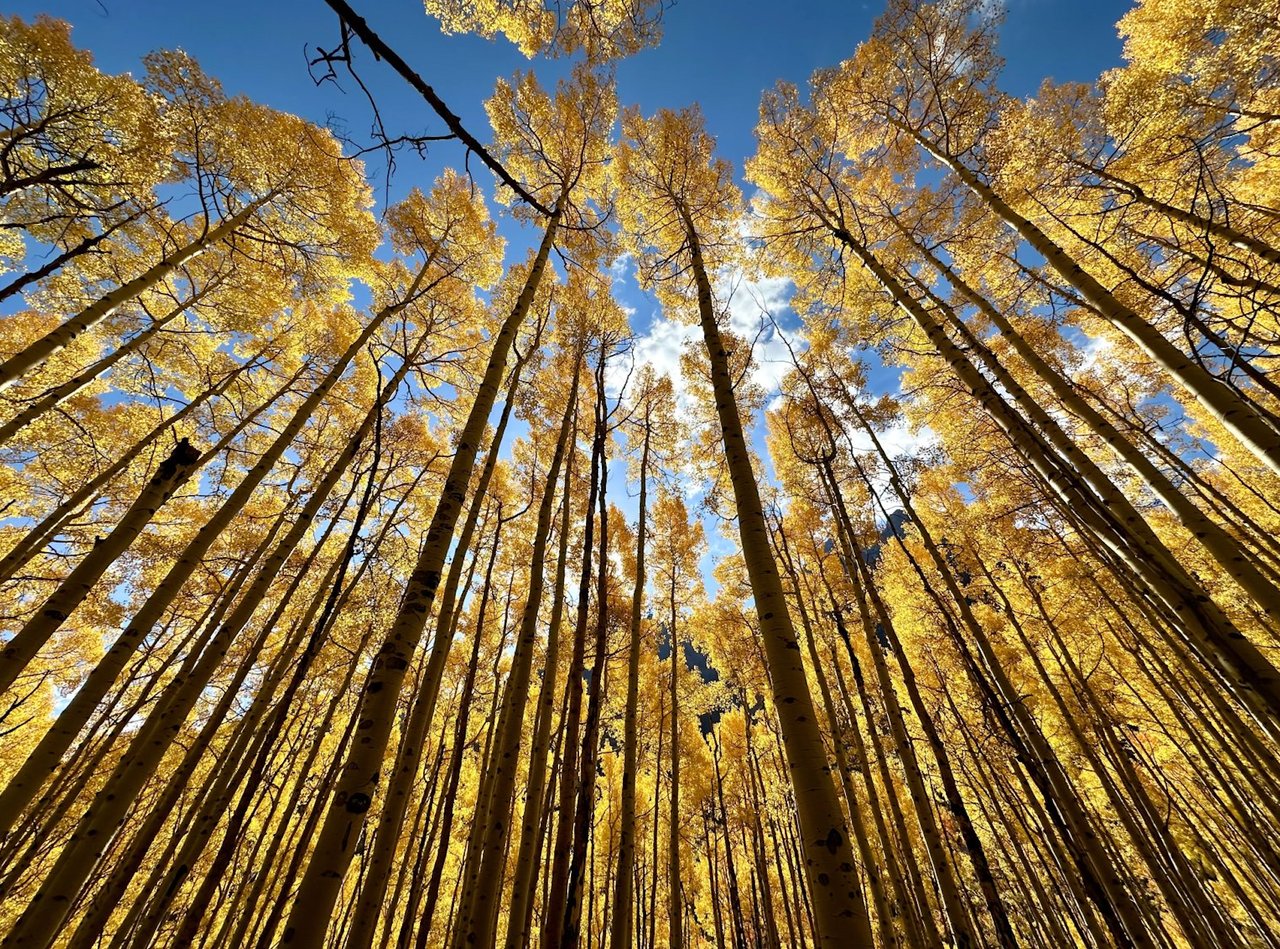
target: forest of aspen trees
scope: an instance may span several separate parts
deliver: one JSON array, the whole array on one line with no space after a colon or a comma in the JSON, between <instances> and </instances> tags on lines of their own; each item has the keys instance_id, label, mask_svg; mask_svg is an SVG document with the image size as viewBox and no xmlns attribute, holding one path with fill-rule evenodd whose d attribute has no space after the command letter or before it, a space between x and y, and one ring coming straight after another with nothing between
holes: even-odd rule
<instances>
[{"instance_id":1,"label":"forest of aspen trees","mask_svg":"<svg viewBox=\"0 0 1280 949\"><path fill-rule=\"evenodd\" d=\"M645 949L652 947L1280 947L1280 24L1278 0L1141 0L1119 23L1124 63L1088 84L1051 83L1022 99L1002 92L998 11L982 0L889 0L871 33L801 87L779 83L760 102L754 155L740 168L722 160L698 106L644 115L616 89L614 63L662 39L664 0L425 0L444 31L507 38L532 60L567 62L558 81L497 77L484 128L460 120L423 63L343 0L329 0L333 46L312 50L312 69L356 81L377 71L403 85L450 170L384 203L371 166L398 144L394 128L363 148L308 121L227 92L186 52L160 49L127 74L107 74L58 19L0 16L0 946L12 948ZM777 394L755 384L753 342L728 315L727 286L744 275L792 281L791 317L760 313L788 354ZM620 261L690 338L675 378L638 358L633 313L613 292ZM892 393L868 382L889 367L902 374Z\"/></svg>"}]
</instances>

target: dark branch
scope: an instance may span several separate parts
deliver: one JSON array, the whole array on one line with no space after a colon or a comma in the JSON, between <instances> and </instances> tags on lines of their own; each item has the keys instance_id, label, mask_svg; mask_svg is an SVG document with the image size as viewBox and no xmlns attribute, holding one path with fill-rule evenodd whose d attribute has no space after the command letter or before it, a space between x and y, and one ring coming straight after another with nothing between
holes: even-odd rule
<instances>
[{"instance_id":1,"label":"dark branch","mask_svg":"<svg viewBox=\"0 0 1280 949\"><path fill-rule=\"evenodd\" d=\"M384 60L421 95L442 120L453 135L465 145L470 153L474 153L509 187L524 201L543 215L550 216L552 212L528 192L477 139L464 128L459 117L453 113L428 84L397 54L392 50L344 0L325 0L339 16L344 27L360 39L373 53L376 58Z\"/></svg>"}]
</instances>

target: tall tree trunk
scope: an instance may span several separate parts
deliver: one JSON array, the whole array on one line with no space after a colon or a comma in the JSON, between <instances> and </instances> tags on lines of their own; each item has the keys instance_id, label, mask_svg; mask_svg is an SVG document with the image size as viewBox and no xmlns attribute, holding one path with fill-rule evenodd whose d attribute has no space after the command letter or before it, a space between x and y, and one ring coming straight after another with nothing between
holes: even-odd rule
<instances>
[{"instance_id":1,"label":"tall tree trunk","mask_svg":"<svg viewBox=\"0 0 1280 949\"><path fill-rule=\"evenodd\" d=\"M624 758L621 794L620 834L617 861L616 889L613 898L613 912L610 930L610 949L630 949L632 942L636 820L636 776L638 753L638 718L641 629L646 580L645 565L647 526L647 481L652 423L652 398L646 398L639 475L635 580L629 625L629 648L627 672L627 693L624 723ZM673 915L672 926L678 931L679 924ZM682 945L673 934L673 946ZM679 906L677 894L672 907Z\"/></svg>"},{"instance_id":2,"label":"tall tree trunk","mask_svg":"<svg viewBox=\"0 0 1280 949\"><path fill-rule=\"evenodd\" d=\"M1238 543L1184 495L1162 471L1100 412L1085 400L1073 386L1036 351L999 310L932 251L916 243L916 248L932 266L987 318L1068 411L1078 417L1143 479L1156 496L1173 511L1182 525L1197 539L1231 577L1264 609L1275 615L1280 615L1280 593L1272 579L1263 575L1250 561ZM1002 380L1008 375L993 353L952 313L952 324L962 333L966 347L978 354L984 364ZM1068 455L1092 483L1109 482L1105 475L1080 451ZM1060 447L1068 439L1050 419L1047 425L1038 423ZM1125 512L1126 518L1141 516L1135 511Z\"/></svg>"},{"instance_id":3,"label":"tall tree trunk","mask_svg":"<svg viewBox=\"0 0 1280 949\"><path fill-rule=\"evenodd\" d=\"M433 923L445 863L450 847L450 834L458 784L467 745L466 735L478 663L480 642L483 637L482 621L490 596L493 566L496 558L498 536L495 532L494 544L486 571L478 620L473 635L474 639L470 663L467 668L458 715L443 814L441 832L426 898L418 944L425 945L425 935L429 933ZM501 524L500 508L498 517Z\"/></svg>"},{"instance_id":4,"label":"tall tree trunk","mask_svg":"<svg viewBox=\"0 0 1280 949\"><path fill-rule=\"evenodd\" d=\"M872 945L869 918L857 877L851 845L831 776L796 636L769 543L768 530L737 405L727 351L721 339L709 281L692 217L681 207L690 252L704 341L711 363L711 379L738 516L740 538L782 729L803 837L806 871L814 906L818 946Z\"/></svg>"},{"instance_id":5,"label":"tall tree trunk","mask_svg":"<svg viewBox=\"0 0 1280 949\"><path fill-rule=\"evenodd\" d=\"M680 766L681 760L679 682L680 673L686 662L682 641L677 632L677 614L675 592L675 570L673 564L668 601L668 633L670 648L669 690L670 706L670 745L668 754L670 762L670 791L667 836L669 940L673 946L684 946L684 901L680 857ZM654 847L656 863L657 842L656 831L658 816L655 797L654 819L655 833ZM655 795L658 783L656 775L661 769L661 743L659 743L659 754L655 777ZM658 876L655 866L655 891Z\"/></svg>"},{"instance_id":6,"label":"tall tree trunk","mask_svg":"<svg viewBox=\"0 0 1280 949\"><path fill-rule=\"evenodd\" d=\"M0 672L0 692L6 690L21 672L89 594L102 576L129 547L151 521L159 509L190 477L202 455L185 438L178 442L168 457L162 462L137 498L106 537L99 537L90 551L38 608L22 629L4 644Z\"/></svg>"},{"instance_id":7,"label":"tall tree trunk","mask_svg":"<svg viewBox=\"0 0 1280 949\"><path fill-rule=\"evenodd\" d=\"M0 446L5 444L20 431L46 413L91 384L117 363L143 347L163 329L197 303L208 291L200 289L168 313L152 322L124 343L76 374L70 379L51 388L26 406L0 428Z\"/></svg>"},{"instance_id":8,"label":"tall tree trunk","mask_svg":"<svg viewBox=\"0 0 1280 949\"><path fill-rule=\"evenodd\" d=\"M433 717L443 674L452 643L452 627L456 614L458 584L495 469L528 355L528 351L517 356L501 414L457 544L453 552L437 617L435 640L412 703L409 720L404 729L389 780L386 798L373 839L370 858L346 949L368 949L377 920L383 913L386 884L401 832L405 812L420 769L424 738ZM538 346L536 339L530 343L530 351Z\"/></svg>"},{"instance_id":9,"label":"tall tree trunk","mask_svg":"<svg viewBox=\"0 0 1280 949\"><path fill-rule=\"evenodd\" d=\"M746 928L742 913L742 902L736 866L734 861L729 820L724 794L722 769L720 765L721 757L721 748L718 736L713 736L715 743L710 747L713 766L714 787L719 814L718 824L723 829L725 853L725 870L728 880L730 915L733 926L733 940L735 949L747 949Z\"/></svg>"},{"instance_id":10,"label":"tall tree trunk","mask_svg":"<svg viewBox=\"0 0 1280 949\"><path fill-rule=\"evenodd\" d=\"M521 759L521 748L545 577L545 554L555 508L556 486L572 428L572 415L577 402L580 352L574 366L573 379L552 458L548 467L530 558L528 590L495 733L494 754L487 769L491 786L485 811L477 809L476 820L480 822L479 848L468 859L475 862L474 877L467 873L468 895L464 895L464 912L455 931L455 947L491 945L496 941L494 927L500 907L506 849L511 836L511 815L517 775Z\"/></svg>"},{"instance_id":11,"label":"tall tree trunk","mask_svg":"<svg viewBox=\"0 0 1280 949\"><path fill-rule=\"evenodd\" d=\"M547 759L550 743L552 719L555 713L555 691L568 556L572 513L572 474L576 440L577 406L574 402L573 429L568 448L562 492L563 503L552 607L537 706L536 725L529 755L528 771L529 775L518 851L510 897L505 949L526 949L531 939L534 889L543 834L544 798L555 788L547 773Z\"/></svg>"},{"instance_id":12,"label":"tall tree trunk","mask_svg":"<svg viewBox=\"0 0 1280 949\"><path fill-rule=\"evenodd\" d=\"M563 197L548 221L534 264L512 311L496 335L487 366L456 447L454 457L417 562L410 577L397 616L375 658L359 701L360 737L350 749L282 938L284 946L318 949L322 945L330 917L376 790L403 682L435 598L460 511L464 504L481 438L498 391L514 339L531 306L554 243L562 212Z\"/></svg>"},{"instance_id":13,"label":"tall tree trunk","mask_svg":"<svg viewBox=\"0 0 1280 949\"><path fill-rule=\"evenodd\" d=\"M383 308L366 326L306 399L298 406L291 418L229 496L181 552L177 560L83 684L0 796L0 831L7 831L23 807L31 800L104 695L108 692L140 641L150 633L199 566L205 554L248 503L253 494L345 372L351 362L382 324L405 307L403 303ZM45 914L45 925L57 925L51 914ZM8 937L17 940L24 923Z\"/></svg>"},{"instance_id":14,"label":"tall tree trunk","mask_svg":"<svg viewBox=\"0 0 1280 949\"><path fill-rule=\"evenodd\" d=\"M597 410L593 433L588 494L584 517L582 557L571 659L567 675L567 708L561 722L562 760L557 802L557 815L547 896L543 901L542 949L559 949L563 935L568 890L570 857L575 829L574 812L578 775L579 733L581 722L586 639L590 603L596 503L600 492L600 470L603 466L604 444L608 434ZM605 571L608 565L602 561L598 569Z\"/></svg>"},{"instance_id":15,"label":"tall tree trunk","mask_svg":"<svg viewBox=\"0 0 1280 949\"><path fill-rule=\"evenodd\" d=\"M4 390L23 374L42 364L50 357L70 344L81 334L95 325L119 307L155 287L186 263L237 231L259 210L275 198L275 192L269 192L205 232L195 240L161 259L143 273L110 292L0 364L0 392Z\"/></svg>"},{"instance_id":16,"label":"tall tree trunk","mask_svg":"<svg viewBox=\"0 0 1280 949\"><path fill-rule=\"evenodd\" d=\"M851 780L852 771L842 738L828 679L817 651L815 636L800 584L797 566L792 558L784 530L780 527L774 532L777 548L785 568L789 572L809 656L819 688L831 735L839 775L850 815L858 815L858 799ZM866 831L865 823L851 817L851 821L872 898L881 945L888 947L896 946L897 940L884 888L883 872ZM856 721L850 724L856 729Z\"/></svg>"},{"instance_id":17,"label":"tall tree trunk","mask_svg":"<svg viewBox=\"0 0 1280 949\"><path fill-rule=\"evenodd\" d=\"M11 580L82 508L98 495L99 491L136 461L145 449L156 447L165 433L185 422L207 403L225 393L236 379L256 365L256 361L246 361L228 373L217 383L206 388L180 410L160 422L103 470L85 482L16 542L0 561L0 584Z\"/></svg>"},{"instance_id":18,"label":"tall tree trunk","mask_svg":"<svg viewBox=\"0 0 1280 949\"><path fill-rule=\"evenodd\" d=\"M593 840L597 767L600 739L600 718L605 679L608 672L607 638L609 611L608 588L609 567L608 502L607 494L608 474L609 414L606 404L605 371L608 355L608 341L602 338L600 354L595 371L596 393L597 436L599 443L599 568L597 572L596 617L594 656L578 771L577 796L572 847L568 870L565 906L560 949L577 949L581 931L581 918L588 875L594 870L594 863L589 861L588 844Z\"/></svg>"},{"instance_id":19,"label":"tall tree trunk","mask_svg":"<svg viewBox=\"0 0 1280 949\"><path fill-rule=\"evenodd\" d=\"M952 171L962 183L990 208L993 213L1031 246L1060 276L1077 289L1102 316L1131 340L1271 470L1280 475L1280 435L1237 393L1213 377L1199 363L1181 351L1135 311L1120 301L1032 221L1017 212L960 160L916 131L894 121L895 126L915 140L923 149Z\"/></svg>"}]
</instances>

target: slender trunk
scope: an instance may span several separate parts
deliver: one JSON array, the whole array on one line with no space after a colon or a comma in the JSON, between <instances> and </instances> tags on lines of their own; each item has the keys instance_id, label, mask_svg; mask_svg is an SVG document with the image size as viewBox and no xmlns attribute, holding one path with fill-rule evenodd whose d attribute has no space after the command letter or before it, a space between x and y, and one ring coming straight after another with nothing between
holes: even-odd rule
<instances>
[{"instance_id":1,"label":"slender trunk","mask_svg":"<svg viewBox=\"0 0 1280 949\"><path fill-rule=\"evenodd\" d=\"M483 637L483 620L490 596L492 572L497 550L498 537L496 533L485 576L470 662L467 669L461 694L461 706L458 713L453 752L442 820L441 832L426 899L419 945L425 945L425 934L429 933L433 923L445 862L450 846L450 834L458 784L467 745L466 736L478 662L480 641Z\"/></svg>"},{"instance_id":2,"label":"slender trunk","mask_svg":"<svg viewBox=\"0 0 1280 949\"><path fill-rule=\"evenodd\" d=\"M658 857L662 783L662 766L666 729L659 727L655 752L654 785L652 804L652 833L650 850L652 854L652 880L649 886L646 913L647 920L646 941L641 944L645 947L656 947L657 914L657 895L660 877L660 863ZM678 860L679 828L672 829L671 822L676 812L671 810L668 819L668 909L675 912L668 924L669 942L675 943L674 932L676 928L683 929L683 904L682 893L678 892L680 878L678 864L674 875L670 873L670 862L671 834L675 832ZM664 695L659 694L659 724L665 721ZM672 757L673 766L678 763L678 759Z\"/></svg>"},{"instance_id":3,"label":"slender trunk","mask_svg":"<svg viewBox=\"0 0 1280 949\"><path fill-rule=\"evenodd\" d=\"M1213 377L1197 362L1177 347L1132 309L1122 303L1031 220L1018 213L961 161L914 130L898 125L926 151L956 174L959 180L1038 253L1069 283L1078 289L1106 320L1130 339L1244 445L1276 473L1280 475L1280 435L1257 414L1247 400Z\"/></svg>"},{"instance_id":4,"label":"slender trunk","mask_svg":"<svg viewBox=\"0 0 1280 949\"><path fill-rule=\"evenodd\" d=\"M557 804L558 809L547 895L543 902L543 929L541 946L545 949L559 949L563 934L567 897L570 855L575 827L574 817L578 772L579 733L581 721L586 638L590 602L596 502L600 491L600 478L606 433L597 411L593 433L588 496L584 516L582 559L575 620L573 647L567 680L568 706L561 720L562 761ZM603 561L598 568L605 571L608 567Z\"/></svg>"},{"instance_id":5,"label":"slender trunk","mask_svg":"<svg viewBox=\"0 0 1280 949\"><path fill-rule=\"evenodd\" d=\"M185 438L179 441L167 459L161 463L138 497L106 537L100 537L90 551L76 566L55 591L50 594L18 633L5 643L0 658L0 692L5 691L88 595L101 577L129 547L151 521L159 509L191 476L201 456Z\"/></svg>"},{"instance_id":6,"label":"slender trunk","mask_svg":"<svg viewBox=\"0 0 1280 949\"><path fill-rule=\"evenodd\" d=\"M212 545L241 510L361 350L383 323L407 304L400 303L382 309L358 335L231 494L199 532L92 673L0 798L1 815L7 828L41 784L103 696L115 682L125 662L177 596L187 579L193 574ZM4 942L3 946L45 945L63 923L72 901L111 837L103 829L113 827L158 764L167 740L155 741L152 733L144 729L148 750L134 761L122 762L117 779L128 773L128 793L105 793L82 818L76 837L79 846L66 848L33 901ZM189 691L172 704L175 719L182 720L194 699Z\"/></svg>"},{"instance_id":7,"label":"slender trunk","mask_svg":"<svg viewBox=\"0 0 1280 949\"><path fill-rule=\"evenodd\" d=\"M40 551L82 507L93 500L100 490L131 465L147 448L156 446L165 433L186 421L208 402L222 395L241 374L248 371L255 363L251 361L238 366L216 384L207 388L179 411L160 422L105 469L84 483L21 538L0 561L0 583L11 580L24 566L37 556ZM204 460L210 457L207 451Z\"/></svg>"},{"instance_id":8,"label":"slender trunk","mask_svg":"<svg viewBox=\"0 0 1280 949\"><path fill-rule=\"evenodd\" d=\"M587 877L594 865L589 862L588 845L593 839L597 767L600 739L600 714L608 663L607 640L609 614L608 585L609 570L607 485L608 481L608 448L609 431L605 387L605 368L607 361L607 342L602 340L600 356L596 368L596 390L597 436L599 443L599 568L597 572L596 623L594 642L594 657L579 763L574 833L568 872L561 949L577 949L580 936L584 893L588 884Z\"/></svg>"},{"instance_id":9,"label":"slender trunk","mask_svg":"<svg viewBox=\"0 0 1280 949\"><path fill-rule=\"evenodd\" d=\"M377 788L403 682L427 620L470 481L480 441L494 403L514 339L531 306L554 243L563 203L549 219L535 262L512 311L495 338L489 361L456 447L454 457L417 562L410 577L397 616L376 656L359 701L361 739L351 746L316 845L299 889L281 942L286 946L320 949L349 864Z\"/></svg>"},{"instance_id":10,"label":"slender trunk","mask_svg":"<svg viewBox=\"0 0 1280 949\"><path fill-rule=\"evenodd\" d=\"M571 420L577 400L579 369L576 365L556 445L548 469L530 558L528 590L495 733L494 754L486 770L491 785L486 810L476 809L481 830L477 852L469 856L474 863L474 877L467 875L469 894L464 896L465 913L455 931L455 946L488 946L496 940L494 927L501 903L503 871L511 827L511 812L520 762L523 733L544 584L546 550L555 508L555 490L572 427Z\"/></svg>"},{"instance_id":11,"label":"slender trunk","mask_svg":"<svg viewBox=\"0 0 1280 949\"><path fill-rule=\"evenodd\" d=\"M162 317L155 320L127 341L68 380L51 388L26 406L16 415L0 427L0 445L4 445L20 431L46 413L91 384L117 363L143 347L165 327L193 306L208 290L200 290Z\"/></svg>"},{"instance_id":12,"label":"slender trunk","mask_svg":"<svg viewBox=\"0 0 1280 949\"><path fill-rule=\"evenodd\" d=\"M729 899L731 920L733 925L734 945L738 949L747 949L746 929L742 914L742 902L736 867L733 856L729 819L724 796L722 771L720 766L721 750L718 736L716 736L712 752L713 773L715 780L714 787L719 813L718 825L723 829L725 854L725 870L729 885Z\"/></svg>"},{"instance_id":13,"label":"slender trunk","mask_svg":"<svg viewBox=\"0 0 1280 949\"><path fill-rule=\"evenodd\" d=\"M708 813L704 810L702 815L703 835L710 849L707 855L708 869L708 875L711 891L715 893L720 893L718 875L716 869L718 858L718 851L716 837L712 830ZM725 942L724 925L721 900L713 900L713 918L717 949L725 949Z\"/></svg>"},{"instance_id":14,"label":"slender trunk","mask_svg":"<svg viewBox=\"0 0 1280 949\"><path fill-rule=\"evenodd\" d=\"M636 818L636 785L641 628L646 578L645 573L647 498L647 479L650 447L652 400L646 399L639 476L640 489L638 507L635 578L629 626L629 649L627 673L627 694L623 736L624 758L621 794L620 833L616 867L617 871L609 945L611 949L630 949L632 941ZM673 913L673 927L679 926ZM680 942L673 936L673 944L679 946ZM673 909L679 905L673 898Z\"/></svg>"},{"instance_id":15,"label":"slender trunk","mask_svg":"<svg viewBox=\"0 0 1280 949\"><path fill-rule=\"evenodd\" d=\"M675 593L676 569L672 563L669 597L668 633L671 651L669 677L670 719L670 790L667 843L669 940L673 946L683 946L684 901L680 859L680 767L681 763L679 681L680 673L686 661L682 642L677 633L677 615ZM655 832L654 847L656 864L658 814L655 796L654 821ZM659 743L658 772L661 766L661 745ZM657 883L657 870L655 865L655 891ZM659 781L655 777L655 795Z\"/></svg>"},{"instance_id":16,"label":"slender trunk","mask_svg":"<svg viewBox=\"0 0 1280 949\"><path fill-rule=\"evenodd\" d=\"M367 949L371 942L374 928L384 909L386 883L400 836L405 812L420 769L424 738L433 716L446 662L452 645L452 625L456 612L458 583L498 459L505 433L515 402L527 354L520 354L513 369L503 408L461 534L453 552L437 618L435 640L412 704L409 720L403 731L389 780L387 794L374 836L370 858L346 949ZM529 346L536 349L536 340Z\"/></svg>"},{"instance_id":17,"label":"slender trunk","mask_svg":"<svg viewBox=\"0 0 1280 949\"><path fill-rule=\"evenodd\" d=\"M1239 544L1183 494L1161 470L1099 411L1082 398L1075 388L1033 348L1000 311L930 250L917 244L917 248L944 278L981 311L1067 410L1078 417L1142 478L1159 499L1171 509L1185 528L1197 539L1231 577L1244 588L1260 607L1274 615L1280 615L1280 590L1250 562ZM994 355L954 314L952 324L963 334L965 343L1001 380L1008 375ZM1082 452L1074 451L1068 455L1091 482L1118 494L1103 473ZM1040 425L1052 437L1061 431L1046 413ZM1055 442L1061 445L1069 441L1063 433ZM1126 517L1139 517L1136 511L1126 512Z\"/></svg>"},{"instance_id":18,"label":"slender trunk","mask_svg":"<svg viewBox=\"0 0 1280 949\"><path fill-rule=\"evenodd\" d=\"M156 286L186 263L229 236L249 221L256 212L274 199L275 193L271 192L255 200L190 243L163 258L143 273L110 292L0 364L0 392L26 372L41 365L54 354L68 346L81 334L95 325L119 307Z\"/></svg>"},{"instance_id":19,"label":"slender trunk","mask_svg":"<svg viewBox=\"0 0 1280 949\"><path fill-rule=\"evenodd\" d=\"M577 407L574 402L573 432L570 436L562 491L563 503L551 615L537 705L538 709L534 737L530 749L528 769L529 777L509 909L505 949L526 949L532 936L531 922L535 880L539 864L545 796L553 789L547 773L547 759L550 742L552 719L555 713L555 691L568 556L572 509L572 471L575 454Z\"/></svg>"},{"instance_id":20,"label":"slender trunk","mask_svg":"<svg viewBox=\"0 0 1280 949\"><path fill-rule=\"evenodd\" d=\"M745 730L747 767L746 780L751 797L749 810L752 820L753 855L755 859L755 873L759 882L764 930L768 937L768 945L776 949L781 949L781 939L776 920L773 893L765 852L766 843L760 815L762 808L763 787L757 789L758 766L752 741L753 722L751 712L747 707L747 717Z\"/></svg>"},{"instance_id":21,"label":"slender trunk","mask_svg":"<svg viewBox=\"0 0 1280 949\"><path fill-rule=\"evenodd\" d=\"M802 832L807 875L818 929L814 940L822 947L872 945L870 922L855 869L855 861L840 805L834 788L796 636L769 543L769 535L736 400L729 358L717 325L712 292L692 218L681 208L690 251L704 341L711 363L711 377L728 467L738 514L739 532L783 734Z\"/></svg>"}]
</instances>

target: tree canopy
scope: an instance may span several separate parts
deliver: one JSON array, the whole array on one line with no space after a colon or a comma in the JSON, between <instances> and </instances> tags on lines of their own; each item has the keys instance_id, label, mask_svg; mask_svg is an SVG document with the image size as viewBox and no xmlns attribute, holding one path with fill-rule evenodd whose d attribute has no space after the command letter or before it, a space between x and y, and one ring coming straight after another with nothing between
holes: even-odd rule
<instances>
[{"instance_id":1,"label":"tree canopy","mask_svg":"<svg viewBox=\"0 0 1280 949\"><path fill-rule=\"evenodd\" d=\"M648 112L633 103L619 62L661 41L666 5L658 0L425 0L443 33L509 39L530 68L494 79L486 130L467 126L427 82L437 78L340 0L341 42L311 64L362 79L364 47L405 81L431 134L394 136L372 92L373 142L228 92L186 51L157 50L129 73L105 73L62 21L0 16L0 939L2 947L275 946L313 949L1016 946L1280 947L1280 116L1273 4L1140 0L1119 22L1125 61L1087 84L1046 81L1029 97L1003 88L999 10L984 0L889 0L873 29L803 85L781 81L761 95L753 155L739 167L721 154L698 100ZM452 160L434 177L401 160L396 201L366 161L408 144ZM685 341L678 362L653 356L657 327Z\"/></svg>"}]
</instances>

